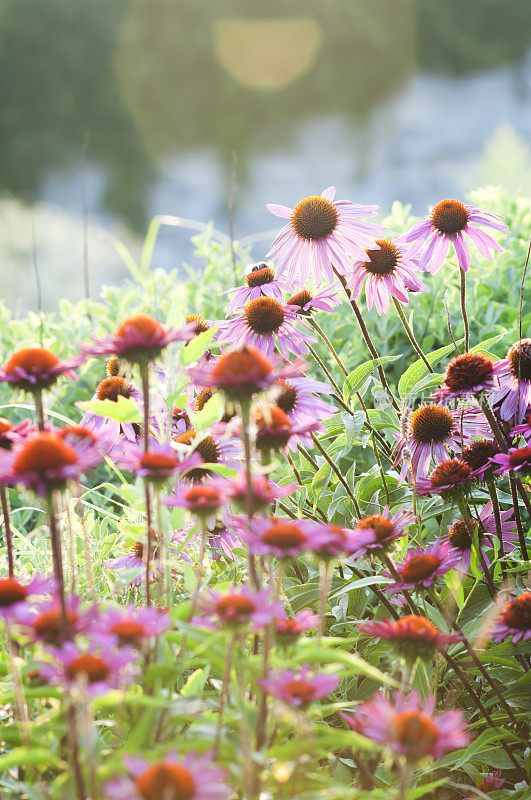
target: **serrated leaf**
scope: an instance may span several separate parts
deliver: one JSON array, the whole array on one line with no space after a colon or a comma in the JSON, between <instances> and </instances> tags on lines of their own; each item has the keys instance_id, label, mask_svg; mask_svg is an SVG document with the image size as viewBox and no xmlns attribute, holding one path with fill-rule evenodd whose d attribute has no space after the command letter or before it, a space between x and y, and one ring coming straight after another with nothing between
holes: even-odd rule
<instances>
[{"instance_id":1,"label":"serrated leaf","mask_svg":"<svg viewBox=\"0 0 531 800\"><path fill-rule=\"evenodd\" d=\"M345 379L343 386L343 392L345 401L362 386L363 383L373 370L381 365L392 362L401 358L402 354L399 355L385 356L370 360L360 365L349 374Z\"/></svg>"},{"instance_id":2,"label":"serrated leaf","mask_svg":"<svg viewBox=\"0 0 531 800\"><path fill-rule=\"evenodd\" d=\"M142 419L140 411L133 397L127 398L119 395L117 402L108 399L104 400L96 400L77 402L76 405L84 411L108 418L118 422L127 423L140 423Z\"/></svg>"}]
</instances>

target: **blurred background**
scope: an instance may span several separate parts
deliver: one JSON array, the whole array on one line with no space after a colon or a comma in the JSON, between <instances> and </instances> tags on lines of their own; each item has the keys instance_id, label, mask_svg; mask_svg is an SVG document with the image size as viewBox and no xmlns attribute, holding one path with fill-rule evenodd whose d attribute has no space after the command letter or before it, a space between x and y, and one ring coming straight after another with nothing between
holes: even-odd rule
<instances>
[{"instance_id":1,"label":"blurred background","mask_svg":"<svg viewBox=\"0 0 531 800\"><path fill-rule=\"evenodd\" d=\"M334 183L341 198L380 204L385 212L395 199L412 204L413 212L423 213L427 205L485 183L497 183L520 195L531 193L531 1L523 0L220 0L0 0L0 294L14 310L35 309L34 250L42 282L45 309L53 309L61 296L76 300L83 296L84 225L86 221L90 277L94 295L101 283L121 280L127 273L110 237L117 237L137 254L151 216L161 213L207 222L228 234L231 203L235 238L254 234L253 257L263 258L279 221L264 210L266 201L289 205ZM154 252L154 265L172 269L185 261L196 267L188 228L163 227Z\"/></svg>"}]
</instances>

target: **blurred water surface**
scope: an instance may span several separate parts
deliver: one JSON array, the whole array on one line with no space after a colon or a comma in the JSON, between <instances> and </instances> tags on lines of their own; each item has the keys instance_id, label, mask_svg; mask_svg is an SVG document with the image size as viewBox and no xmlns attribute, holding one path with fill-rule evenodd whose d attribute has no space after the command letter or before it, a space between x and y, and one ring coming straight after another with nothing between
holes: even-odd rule
<instances>
[{"instance_id":1,"label":"blurred water surface","mask_svg":"<svg viewBox=\"0 0 531 800\"><path fill-rule=\"evenodd\" d=\"M513 191L528 192L531 184L528 144L531 140L531 4L526 0L285 0L41 0L0 0L0 257L3 297L15 307L35 307L32 258L34 229L47 309L64 296L76 299L83 295L83 207L87 207L89 264L93 292L103 281L119 280L126 272L101 229L121 238L136 250L150 218L159 212L208 222L228 232L230 185L234 186L234 227L236 238L278 226L263 207L268 200L293 205L301 195L318 192L333 182L340 196L389 208L394 199L412 203L414 212L480 181L502 181ZM194 259L188 231L164 227L154 253L154 265L170 268ZM268 241L256 240L254 256L263 258Z\"/></svg>"}]
</instances>

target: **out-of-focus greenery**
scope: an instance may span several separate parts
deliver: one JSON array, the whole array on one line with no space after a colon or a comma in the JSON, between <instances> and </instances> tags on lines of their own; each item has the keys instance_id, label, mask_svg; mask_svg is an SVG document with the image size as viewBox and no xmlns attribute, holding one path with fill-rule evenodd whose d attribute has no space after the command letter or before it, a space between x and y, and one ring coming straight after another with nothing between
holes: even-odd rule
<instances>
[{"instance_id":1,"label":"out-of-focus greenery","mask_svg":"<svg viewBox=\"0 0 531 800\"><path fill-rule=\"evenodd\" d=\"M80 167L82 148L90 131L89 157L102 166L107 176L102 205L139 230L145 224L148 189L155 172L155 160L177 150L215 146L230 168L233 151L237 151L243 178L250 153L288 140L294 123L316 114L340 113L361 119L395 92L410 78L417 66L461 73L522 59L531 41L531 5L525 0L468 0L444 0L303 0L259 2L228 0L222 4L192 0L89 0L0 0L0 97L2 108L0 135L0 190L31 200L51 170ZM216 45L216 22L230 21L300 19L314 20L319 32L319 49L306 73L274 93L242 85L221 66Z\"/></svg>"}]
</instances>

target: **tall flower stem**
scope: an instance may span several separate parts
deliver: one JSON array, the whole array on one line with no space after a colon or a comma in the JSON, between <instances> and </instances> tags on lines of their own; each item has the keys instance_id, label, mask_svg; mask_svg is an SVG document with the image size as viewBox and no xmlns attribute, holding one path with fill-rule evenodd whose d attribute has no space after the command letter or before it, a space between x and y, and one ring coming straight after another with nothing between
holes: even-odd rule
<instances>
[{"instance_id":1,"label":"tall flower stem","mask_svg":"<svg viewBox=\"0 0 531 800\"><path fill-rule=\"evenodd\" d=\"M150 606L151 602L150 589L150 580L152 553L152 520L151 499L149 483L146 479L145 483L146 535L145 560L145 587L146 605ZM139 367L141 381L143 402L143 447L144 453L147 453L149 448L149 428L150 406L149 373L149 363L145 360L140 362Z\"/></svg>"},{"instance_id":2,"label":"tall flower stem","mask_svg":"<svg viewBox=\"0 0 531 800\"><path fill-rule=\"evenodd\" d=\"M386 609L390 616L395 620L399 619L399 615L396 610L381 590L375 585L369 584L368 588L369 588L378 600ZM350 566L353 575L361 579L367 578L367 574L360 570L352 566Z\"/></svg>"},{"instance_id":3,"label":"tall flower stem","mask_svg":"<svg viewBox=\"0 0 531 800\"><path fill-rule=\"evenodd\" d=\"M10 516L9 501L5 484L0 484L0 499L2 510L4 524L6 547L8 566L8 573L10 577L13 577L15 573L14 566L14 553L12 533L10 521Z\"/></svg>"},{"instance_id":4,"label":"tall flower stem","mask_svg":"<svg viewBox=\"0 0 531 800\"><path fill-rule=\"evenodd\" d=\"M47 496L47 506L53 562L54 574L57 585L57 592L60 600L62 619L62 638L66 638L68 626L68 621L66 607L62 550L61 534L57 522L55 501L52 491Z\"/></svg>"},{"instance_id":5,"label":"tall flower stem","mask_svg":"<svg viewBox=\"0 0 531 800\"><path fill-rule=\"evenodd\" d=\"M457 493L456 500L472 544L474 540L475 527L471 513L464 496L462 493ZM495 601L497 596L497 591L495 586L479 542L478 541L477 553L480 563L487 585L487 587L493 601Z\"/></svg>"},{"instance_id":6,"label":"tall flower stem","mask_svg":"<svg viewBox=\"0 0 531 800\"><path fill-rule=\"evenodd\" d=\"M350 292L347 287L345 278L334 270L343 287L353 311L356 317L365 341L371 355L375 359L379 357L378 353L372 341L361 312L356 302L352 297ZM399 407L390 389L382 367L379 365L377 369L383 388L386 390L396 411L398 411Z\"/></svg>"},{"instance_id":7,"label":"tall flower stem","mask_svg":"<svg viewBox=\"0 0 531 800\"><path fill-rule=\"evenodd\" d=\"M45 423L44 404L43 406L42 390L37 388L33 394L36 412L37 422L39 431L44 431Z\"/></svg>"},{"instance_id":8,"label":"tall flower stem","mask_svg":"<svg viewBox=\"0 0 531 800\"><path fill-rule=\"evenodd\" d=\"M472 687L465 674L454 659L443 648L439 648L440 653L454 672L480 712L490 727L498 731L498 727L485 707L479 696ZM527 780L525 773L505 741L500 738L500 744L517 770L519 775L523 777Z\"/></svg>"},{"instance_id":9,"label":"tall flower stem","mask_svg":"<svg viewBox=\"0 0 531 800\"><path fill-rule=\"evenodd\" d=\"M503 560L505 554L503 536L500 507L494 479L492 476L487 479L487 485L491 500L495 522L497 536L499 544L499 550L500 566L503 580L505 581L507 577L505 567Z\"/></svg>"},{"instance_id":10,"label":"tall flower stem","mask_svg":"<svg viewBox=\"0 0 531 800\"><path fill-rule=\"evenodd\" d=\"M217 758L219 750L225 705L229 692L232 664L232 660L235 643L237 637L237 633L231 633L229 637L225 659L225 667L222 682L222 686L219 701L214 748L214 758Z\"/></svg>"},{"instance_id":11,"label":"tall flower stem","mask_svg":"<svg viewBox=\"0 0 531 800\"><path fill-rule=\"evenodd\" d=\"M419 356L427 368L429 372L434 373L433 369L427 358L423 352L420 345L416 339L412 330L409 324L399 301L393 297L393 301L397 312L408 338L413 348Z\"/></svg>"},{"instance_id":12,"label":"tall flower stem","mask_svg":"<svg viewBox=\"0 0 531 800\"><path fill-rule=\"evenodd\" d=\"M246 479L245 509L249 522L254 514L254 507L252 483L252 462L250 432L250 412L251 404L250 399L240 401L240 408L242 423L241 427L245 461ZM260 582L253 553L248 552L248 562L249 576L253 585L256 590L260 590Z\"/></svg>"},{"instance_id":13,"label":"tall flower stem","mask_svg":"<svg viewBox=\"0 0 531 800\"><path fill-rule=\"evenodd\" d=\"M518 725L518 721L503 695L490 676L478 657L474 649L460 627L456 620L452 617L444 606L435 592L431 592L430 597L443 617L456 631L462 638L463 643L474 664L500 701L501 704L513 724Z\"/></svg>"},{"instance_id":14,"label":"tall flower stem","mask_svg":"<svg viewBox=\"0 0 531 800\"><path fill-rule=\"evenodd\" d=\"M318 324L313 318L309 318L309 323L319 335L330 351L336 362L346 377L348 375L348 371L343 364L332 343L329 338Z\"/></svg>"},{"instance_id":15,"label":"tall flower stem","mask_svg":"<svg viewBox=\"0 0 531 800\"><path fill-rule=\"evenodd\" d=\"M320 560L319 587L319 607L318 638L318 642L320 645L325 628L325 624L326 606L330 590L332 578L332 566L329 559Z\"/></svg>"},{"instance_id":16,"label":"tall flower stem","mask_svg":"<svg viewBox=\"0 0 531 800\"><path fill-rule=\"evenodd\" d=\"M518 533L519 542L522 558L527 561L529 559L525 537L518 501L517 489L525 505L529 515L531 516L531 504L524 488L520 480L515 478L516 477L509 471L509 481L516 524ZM480 405L492 431L499 447L502 452L508 453L508 444L494 413L486 397L480 397Z\"/></svg>"},{"instance_id":17,"label":"tall flower stem","mask_svg":"<svg viewBox=\"0 0 531 800\"><path fill-rule=\"evenodd\" d=\"M321 453L332 469L347 492L353 503L358 519L362 518L361 511L357 501L353 493L338 467L331 458L317 438L312 432L311 434L312 440L317 448Z\"/></svg>"},{"instance_id":18,"label":"tall flower stem","mask_svg":"<svg viewBox=\"0 0 531 800\"><path fill-rule=\"evenodd\" d=\"M410 593L406 590L402 590L401 592L407 603L410 609L411 613L417 615L421 615L421 613L417 606L411 597ZM394 579L398 582L401 580L395 566L389 557L384 551L383 555L383 559L391 574Z\"/></svg>"},{"instance_id":19,"label":"tall flower stem","mask_svg":"<svg viewBox=\"0 0 531 800\"><path fill-rule=\"evenodd\" d=\"M467 353L469 349L469 325L466 307L466 273L459 266L460 280L460 294L461 308L463 320L465 337L465 344L464 342L465 353Z\"/></svg>"},{"instance_id":20,"label":"tall flower stem","mask_svg":"<svg viewBox=\"0 0 531 800\"><path fill-rule=\"evenodd\" d=\"M85 783L81 766L79 754L79 746L77 724L76 710L73 703L69 703L66 712L69 746L72 765L72 770L76 787L76 791L78 800L87 800L87 795L85 787Z\"/></svg>"},{"instance_id":21,"label":"tall flower stem","mask_svg":"<svg viewBox=\"0 0 531 800\"><path fill-rule=\"evenodd\" d=\"M90 538L87 528L80 488L78 488L76 499L77 513L80 520L82 533L83 547L85 558L85 565L87 582L91 599L93 602L96 601L96 592L95 588L93 564Z\"/></svg>"}]
</instances>

